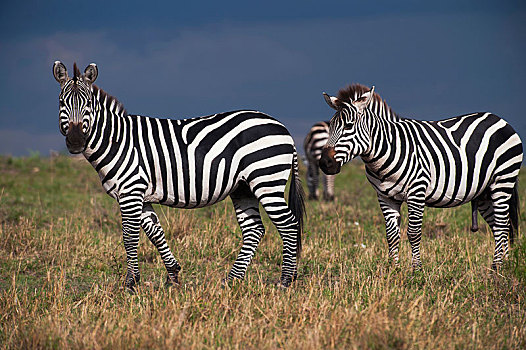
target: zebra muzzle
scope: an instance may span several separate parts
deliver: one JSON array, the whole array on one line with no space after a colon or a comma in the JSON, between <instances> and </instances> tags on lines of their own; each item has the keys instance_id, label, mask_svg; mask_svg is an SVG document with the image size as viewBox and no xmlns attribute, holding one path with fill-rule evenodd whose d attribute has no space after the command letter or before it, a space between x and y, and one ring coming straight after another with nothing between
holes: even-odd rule
<instances>
[{"instance_id":1,"label":"zebra muzzle","mask_svg":"<svg viewBox=\"0 0 526 350\"><path fill-rule=\"evenodd\" d=\"M67 135L66 136L66 145L69 152L73 154L77 154L83 152L85 148L86 142L86 137L82 131L82 123L70 123Z\"/></svg>"},{"instance_id":2,"label":"zebra muzzle","mask_svg":"<svg viewBox=\"0 0 526 350\"><path fill-rule=\"evenodd\" d=\"M334 147L324 147L319 162L320 169L327 175L333 175L339 173L341 166L339 162L335 158L336 152Z\"/></svg>"}]
</instances>

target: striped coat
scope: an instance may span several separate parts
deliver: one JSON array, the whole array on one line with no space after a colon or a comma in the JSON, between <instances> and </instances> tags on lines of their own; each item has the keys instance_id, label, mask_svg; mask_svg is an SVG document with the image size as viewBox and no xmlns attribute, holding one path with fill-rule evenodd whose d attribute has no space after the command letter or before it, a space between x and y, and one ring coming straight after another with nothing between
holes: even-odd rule
<instances>
[{"instance_id":1,"label":"striped coat","mask_svg":"<svg viewBox=\"0 0 526 350\"><path fill-rule=\"evenodd\" d=\"M109 195L119 202L122 216L123 236L127 257L126 286L131 292L140 279L137 255L140 227L158 249L168 271L167 284L178 283L178 273L181 268L168 246L160 221L152 206L155 203L187 209L209 206L230 197L243 235L243 246L234 264L225 281L244 278L246 270L265 231L259 211L260 203L276 227L283 240L283 263L280 285L287 286L296 278L304 211L302 186L298 174L298 157L292 138L286 128L274 118L257 111L243 110L183 120L162 119L129 114L117 100L93 84L98 74L96 64L90 64L82 75L74 65L74 76L70 78L64 65L57 61L53 67L54 76L61 86L59 116L59 128L66 137L66 145L71 153L82 153L98 173L103 187ZM291 182L288 205L284 198L285 186L290 176Z\"/></svg>"},{"instance_id":2,"label":"striped coat","mask_svg":"<svg viewBox=\"0 0 526 350\"><path fill-rule=\"evenodd\" d=\"M320 166L323 171L330 174L338 173L341 166L359 155L365 164L367 178L377 192L379 202L386 221L386 232L390 257L397 262L400 237L400 206L405 201L408 207L408 237L411 244L413 267L421 267L420 249L422 217L425 206L438 207L451 207L471 202L475 212L479 211L492 229L496 243L492 266L496 269L501 265L503 257L508 253L508 237L512 241L518 226L518 208L517 179L523 157L522 141L511 126L502 119L490 113L474 113L438 121L422 121L397 117L391 119L382 117L369 107L375 96L373 89L354 99L345 99L349 91L341 91L338 97L325 96L327 103L337 111L330 123L329 137L320 160Z\"/></svg>"}]
</instances>

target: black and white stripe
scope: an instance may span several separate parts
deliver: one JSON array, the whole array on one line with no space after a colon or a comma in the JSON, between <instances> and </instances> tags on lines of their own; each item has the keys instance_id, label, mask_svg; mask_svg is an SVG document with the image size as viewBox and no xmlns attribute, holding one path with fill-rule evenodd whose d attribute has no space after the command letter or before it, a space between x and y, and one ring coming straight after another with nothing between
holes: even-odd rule
<instances>
[{"instance_id":1,"label":"black and white stripe","mask_svg":"<svg viewBox=\"0 0 526 350\"><path fill-rule=\"evenodd\" d=\"M367 178L376 190L379 202L386 221L386 231L390 258L397 262L400 237L400 205L406 201L408 208L408 236L412 249L412 264L417 268L421 267L420 251L421 229L424 207L451 207L472 202L474 211L478 210L494 232L495 248L492 267L497 269L508 252L508 236L511 242L518 225L518 208L517 179L523 156L522 142L511 126L502 119L490 113L475 113L437 121L421 121L404 118L383 118L369 107L373 97L374 89L357 98L346 100L325 95L327 103L337 111L330 123L329 138L319 163L323 171L332 174L339 172L341 166L358 155L365 163Z\"/></svg>"},{"instance_id":2,"label":"black and white stripe","mask_svg":"<svg viewBox=\"0 0 526 350\"><path fill-rule=\"evenodd\" d=\"M106 192L120 203L123 225L123 237L128 263L126 286L131 289L139 279L137 251L140 227L158 249L168 271L168 282L176 282L180 267L169 248L158 217L151 204L158 203L178 208L197 208L212 205L230 196L243 234L243 246L226 280L242 279L265 230L259 212L260 203L281 235L283 242L283 261L281 284L287 287L297 275L297 258L300 252L303 214L303 194L298 172L297 153L291 136L282 124L268 115L255 111L243 110L184 120L160 119L128 114L119 102L93 84L99 72L94 64L90 65L82 76L76 67L73 79L68 77L65 66L60 62L55 62L53 69L55 77L61 85L60 102L60 127L66 138L68 147L73 154L81 152L97 171ZM288 205L284 198L285 187L290 175L292 177ZM79 122L88 127L79 131ZM72 130L77 130L77 134L70 134ZM84 136L84 143L79 141Z\"/></svg>"}]
</instances>

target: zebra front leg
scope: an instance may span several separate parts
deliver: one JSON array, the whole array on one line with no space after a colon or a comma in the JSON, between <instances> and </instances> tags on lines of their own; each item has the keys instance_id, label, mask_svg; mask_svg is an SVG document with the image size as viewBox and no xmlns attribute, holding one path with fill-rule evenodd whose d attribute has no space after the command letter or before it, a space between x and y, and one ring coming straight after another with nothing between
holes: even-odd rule
<instances>
[{"instance_id":1,"label":"zebra front leg","mask_svg":"<svg viewBox=\"0 0 526 350\"><path fill-rule=\"evenodd\" d=\"M141 221L141 216L143 205L143 196L140 194L130 194L119 197L119 203L122 217L123 239L127 257L127 271L125 279L125 286L128 291L132 293L135 292L135 287L140 281L140 275L138 265L137 249L138 249L140 227Z\"/></svg>"},{"instance_id":2,"label":"zebra front leg","mask_svg":"<svg viewBox=\"0 0 526 350\"><path fill-rule=\"evenodd\" d=\"M141 226L149 239L152 242L159 252L167 271L166 286L179 285L178 274L181 269L179 264L173 255L166 241L165 234L162 228L158 217L150 203L144 203L141 218Z\"/></svg>"},{"instance_id":3,"label":"zebra front leg","mask_svg":"<svg viewBox=\"0 0 526 350\"><path fill-rule=\"evenodd\" d=\"M237 219L242 232L243 240L243 244L235 262L227 277L226 281L231 281L235 279L244 279L248 267L253 257L261 239L265 231L259 212L259 201L250 193L244 197L238 197L241 193L238 189L231 197L235 210Z\"/></svg>"},{"instance_id":4,"label":"zebra front leg","mask_svg":"<svg viewBox=\"0 0 526 350\"><path fill-rule=\"evenodd\" d=\"M324 200L327 201L334 201L334 185L335 175L325 175L324 173L323 177L324 193Z\"/></svg>"},{"instance_id":5,"label":"zebra front leg","mask_svg":"<svg viewBox=\"0 0 526 350\"><path fill-rule=\"evenodd\" d=\"M414 270L420 270L422 265L421 262L420 245L422 233L421 226L422 228L422 221L425 204L423 194L420 196L413 196L409 197L407 201L408 211L408 228L407 233L408 239L410 243L412 251L412 265Z\"/></svg>"},{"instance_id":6,"label":"zebra front leg","mask_svg":"<svg viewBox=\"0 0 526 350\"><path fill-rule=\"evenodd\" d=\"M386 198L378 196L380 207L384 216L386 228L386 235L388 246L388 252L389 260L397 266L399 265L399 257L400 235L400 224L401 218L400 214L401 202Z\"/></svg>"}]
</instances>

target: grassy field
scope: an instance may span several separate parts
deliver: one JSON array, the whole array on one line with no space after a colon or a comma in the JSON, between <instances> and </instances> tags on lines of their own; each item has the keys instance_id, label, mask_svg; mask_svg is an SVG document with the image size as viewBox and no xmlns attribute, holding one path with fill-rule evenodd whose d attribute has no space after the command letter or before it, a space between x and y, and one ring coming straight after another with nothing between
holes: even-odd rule
<instances>
[{"instance_id":1,"label":"grassy field","mask_svg":"<svg viewBox=\"0 0 526 350\"><path fill-rule=\"evenodd\" d=\"M410 249L403 229L400 268L389 267L383 221L374 192L366 180L360 163L346 166L336 181L337 203L308 202L303 256L299 266L299 280L284 292L273 285L280 278L281 242L275 229L266 218L267 232L248 271L246 280L223 289L220 282L231 266L241 245L241 235L229 199L210 208L192 210L158 209L171 248L183 267L180 288L164 289L165 269L155 248L142 233L139 254L142 283L137 295L130 295L124 291L125 253L121 240L120 216L117 204L103 192L97 174L86 162L62 156L53 159L34 157L27 158L0 158L0 346L7 348L235 348L246 349L275 348L310 349L326 348L425 349L478 348L526 348L526 239L521 235L500 275L489 272L493 251L493 238L484 223L478 233L470 233L469 206L444 210L426 209L422 245L423 271L414 274L410 267ZM520 187L522 217L525 212L526 185ZM525 184L526 171L520 181Z\"/></svg>"}]
</instances>

